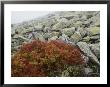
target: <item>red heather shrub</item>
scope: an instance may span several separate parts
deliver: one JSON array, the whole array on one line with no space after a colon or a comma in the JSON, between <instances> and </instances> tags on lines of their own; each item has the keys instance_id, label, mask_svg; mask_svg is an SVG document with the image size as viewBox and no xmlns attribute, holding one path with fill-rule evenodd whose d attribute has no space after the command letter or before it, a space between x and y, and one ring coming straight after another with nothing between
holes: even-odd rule
<instances>
[{"instance_id":1,"label":"red heather shrub","mask_svg":"<svg viewBox=\"0 0 110 87\"><path fill-rule=\"evenodd\" d=\"M20 50L16 53L12 59L12 63L11 63L12 68L11 72L12 70L12 76L17 76L15 77L22 76L20 77L24 76L28 76L26 77L33 76L39 77L50 76L56 76L63 70L65 65L83 65L84 63L84 61L81 55L81 54L80 50L76 47L58 40L47 42L43 42L39 40L38 40L25 44L24 43ZM54 75L55 74L57 75Z\"/></svg>"}]
</instances>

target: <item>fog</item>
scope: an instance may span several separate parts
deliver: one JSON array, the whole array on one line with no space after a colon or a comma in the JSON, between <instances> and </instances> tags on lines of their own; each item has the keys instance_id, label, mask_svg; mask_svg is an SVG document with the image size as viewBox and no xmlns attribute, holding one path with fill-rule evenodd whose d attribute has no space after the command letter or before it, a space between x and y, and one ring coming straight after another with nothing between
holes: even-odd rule
<instances>
[{"instance_id":1,"label":"fog","mask_svg":"<svg viewBox=\"0 0 110 87\"><path fill-rule=\"evenodd\" d=\"M32 12L34 11L15 11L11 13L11 24L21 23L22 22L31 20L37 18L45 16L45 15L53 13L54 12L42 11L43 12L39 11L41 12L37 11Z\"/></svg>"}]
</instances>

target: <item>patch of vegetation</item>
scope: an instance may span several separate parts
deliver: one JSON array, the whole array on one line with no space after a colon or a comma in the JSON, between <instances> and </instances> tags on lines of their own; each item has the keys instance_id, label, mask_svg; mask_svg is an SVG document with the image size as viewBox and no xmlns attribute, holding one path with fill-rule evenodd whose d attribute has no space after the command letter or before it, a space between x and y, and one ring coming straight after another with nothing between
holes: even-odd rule
<instances>
[{"instance_id":1,"label":"patch of vegetation","mask_svg":"<svg viewBox=\"0 0 110 87\"><path fill-rule=\"evenodd\" d=\"M69 66L70 66L74 67L72 69L72 71L70 71L71 69L68 71L73 74L70 74L70 76L81 76L81 65L82 67L85 63L84 62L84 58L83 60L82 55L79 49L76 47L69 44L67 44L59 40L52 41L48 42L43 42L39 40L36 40L29 43L23 45L17 53L12 57L11 74L13 77L43 77L50 76L48 77L64 76L63 74L62 74L65 70L65 66L68 66L68 67L66 67L68 69Z\"/></svg>"}]
</instances>

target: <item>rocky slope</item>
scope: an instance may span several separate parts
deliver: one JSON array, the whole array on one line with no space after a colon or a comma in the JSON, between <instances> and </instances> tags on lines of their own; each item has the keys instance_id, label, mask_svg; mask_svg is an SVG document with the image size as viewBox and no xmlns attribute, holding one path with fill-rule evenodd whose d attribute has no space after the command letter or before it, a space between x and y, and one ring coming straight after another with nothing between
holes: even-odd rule
<instances>
[{"instance_id":1,"label":"rocky slope","mask_svg":"<svg viewBox=\"0 0 110 87\"><path fill-rule=\"evenodd\" d=\"M11 47L12 57L24 42L25 43L32 41L33 39L36 40L38 39L42 41L59 40L61 40L69 44L75 45L80 48L80 49L82 52L86 62L87 62L87 65L85 67L85 72L86 76L100 76L100 38L100 13L96 11L78 11L71 11L65 12L67 11L63 11L61 12L57 12L53 14L50 14L42 18L25 22L20 24L16 24L12 25L11 34L12 39L11 42ZM67 69L66 74L64 72L63 76L68 76L68 72L69 72Z\"/></svg>"}]
</instances>

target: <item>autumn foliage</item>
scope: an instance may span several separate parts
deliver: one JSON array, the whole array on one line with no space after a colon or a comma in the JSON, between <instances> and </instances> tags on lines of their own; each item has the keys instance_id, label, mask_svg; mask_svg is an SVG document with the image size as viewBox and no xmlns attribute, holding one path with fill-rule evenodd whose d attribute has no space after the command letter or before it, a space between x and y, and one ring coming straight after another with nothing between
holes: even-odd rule
<instances>
[{"instance_id":1,"label":"autumn foliage","mask_svg":"<svg viewBox=\"0 0 110 87\"><path fill-rule=\"evenodd\" d=\"M38 40L25 44L23 44L23 45L20 49L14 56L13 58L12 56L11 71L11 75L15 77L35 77L33 76L37 77L52 76L59 76L57 75L61 74L62 70L64 70L65 65L72 65L70 66L76 65L80 65L84 64L84 61L81 54L80 50L76 47L58 40L47 42L43 42L39 40Z\"/></svg>"}]
</instances>

